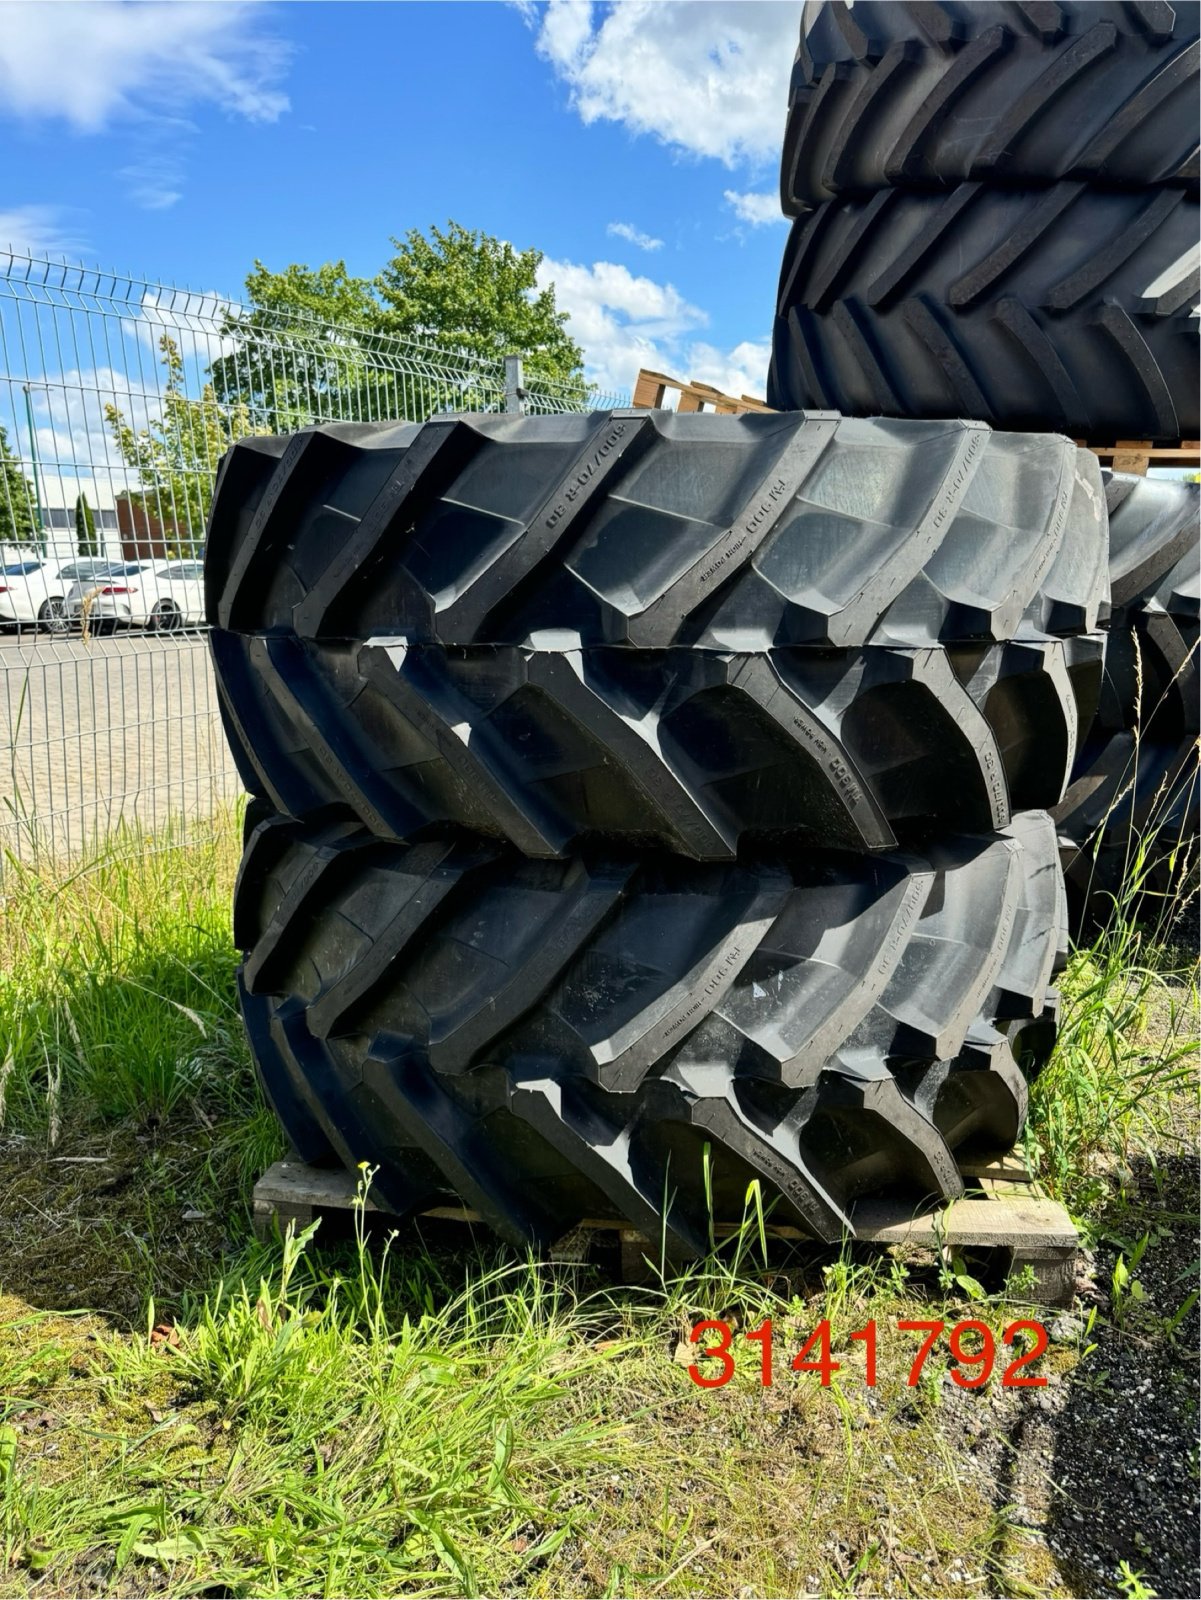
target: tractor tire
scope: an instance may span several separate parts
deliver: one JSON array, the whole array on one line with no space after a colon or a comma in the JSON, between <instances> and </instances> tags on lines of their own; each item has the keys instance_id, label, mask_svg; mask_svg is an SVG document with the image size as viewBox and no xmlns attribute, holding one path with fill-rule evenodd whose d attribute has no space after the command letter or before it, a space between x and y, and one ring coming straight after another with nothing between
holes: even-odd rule
<instances>
[{"instance_id":1,"label":"tractor tire","mask_svg":"<svg viewBox=\"0 0 1201 1600\"><path fill-rule=\"evenodd\" d=\"M841 848L884 850L949 830L984 832L1008 825L1015 811L1056 804L1073 769L1079 728L1090 726L1100 688L1104 641L1100 636L908 650L881 646L839 651L779 650L741 656L696 650L527 650L509 646L455 650L383 640L338 645L281 635L244 636L217 629L209 636L227 734L246 787L292 817L347 815L380 837L411 842L458 826L504 840L532 858L561 857L598 838L622 847L667 849L696 860L731 860L744 848Z\"/></svg>"},{"instance_id":2,"label":"tractor tire","mask_svg":"<svg viewBox=\"0 0 1201 1600\"><path fill-rule=\"evenodd\" d=\"M1175 188L1143 193L1106 192L1064 182L1039 192L1010 191L967 182L944 196L882 191L867 201L829 202L793 225L782 266L767 403L782 410L829 406L849 415L972 416L1001 428L1060 431L1100 443L1133 438L1172 442L1198 435L1197 331L1198 200Z\"/></svg>"},{"instance_id":3,"label":"tractor tire","mask_svg":"<svg viewBox=\"0 0 1201 1600\"><path fill-rule=\"evenodd\" d=\"M1096 727L1107 732L1138 727L1151 738L1196 737L1201 680L1198 668L1199 611L1201 607L1201 486L1197 483L1104 472L1110 536L1111 621L1102 694Z\"/></svg>"},{"instance_id":4,"label":"tractor tire","mask_svg":"<svg viewBox=\"0 0 1201 1600\"><path fill-rule=\"evenodd\" d=\"M1198 5L1116 3L1025 4L996 0L898 5L895 0L832 0L805 6L792 80L781 170L781 208L794 217L831 199L866 196L886 188L946 190L971 179L1032 188L1067 180L1136 191L1170 183L1196 189L1198 174Z\"/></svg>"},{"instance_id":5,"label":"tractor tire","mask_svg":"<svg viewBox=\"0 0 1201 1600\"><path fill-rule=\"evenodd\" d=\"M1089 764L1054 812L1069 900L1069 924L1074 938L1084 941L1118 922L1151 924L1158 937L1166 937L1196 902L1198 891L1198 828L1199 770L1197 741L1142 740L1129 731L1096 740L1089 753Z\"/></svg>"},{"instance_id":6,"label":"tractor tire","mask_svg":"<svg viewBox=\"0 0 1201 1600\"><path fill-rule=\"evenodd\" d=\"M1198 828L1198 741L1201 692L1198 637L1201 487L1194 483L1105 473L1111 535L1110 566L1113 612L1097 715L1082 740L1071 785L1054 814L1060 831L1074 930L1079 937L1093 933L1120 912L1125 919L1149 921L1162 928L1179 917L1196 892Z\"/></svg>"},{"instance_id":7,"label":"tractor tire","mask_svg":"<svg viewBox=\"0 0 1201 1600\"><path fill-rule=\"evenodd\" d=\"M455 1194L514 1245L548 1245L585 1218L609 1218L635 1228L676 1260L705 1254L711 1220L738 1221L754 1178L777 1204L774 1216L826 1241L854 1231L854 1204L861 1196L897 1192L915 1202L962 1192L954 1151L1008 1147L1022 1129L1027 1091L1018 1058L1034 1071L1053 1036L1053 977L1066 952L1065 903L1053 828L1045 814L1028 813L991 838L951 836L921 857L811 855L798 862L699 866L674 858L601 855L538 863L465 834L405 848L341 822L310 827L277 817L258 824L248 843L235 895L235 940L246 954L238 976L247 1031L268 1095L303 1158L375 1166L379 1200L399 1215Z\"/></svg>"},{"instance_id":8,"label":"tractor tire","mask_svg":"<svg viewBox=\"0 0 1201 1600\"><path fill-rule=\"evenodd\" d=\"M451 646L620 644L644 649L683 645L743 652L799 643L842 648L871 641L905 645L1090 631L1106 612L1104 507L1097 461L1062 438L999 435L976 423L848 420L836 417L602 412L539 417L445 417L419 425L338 424L234 445L221 466L207 540L206 603L209 624L239 634L280 633L334 641L383 637Z\"/></svg>"}]
</instances>

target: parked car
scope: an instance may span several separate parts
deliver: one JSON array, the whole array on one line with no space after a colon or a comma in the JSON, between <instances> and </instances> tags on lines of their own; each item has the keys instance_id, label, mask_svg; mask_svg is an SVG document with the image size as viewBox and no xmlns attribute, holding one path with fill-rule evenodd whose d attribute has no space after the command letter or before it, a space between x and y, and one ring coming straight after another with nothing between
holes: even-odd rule
<instances>
[{"instance_id":1,"label":"parked car","mask_svg":"<svg viewBox=\"0 0 1201 1600\"><path fill-rule=\"evenodd\" d=\"M65 610L69 622L81 622L86 614L89 630L106 631L124 626L141 626L151 630L170 631L199 624L203 619L203 562L193 559L106 563L102 570L75 582L66 593Z\"/></svg>"},{"instance_id":2,"label":"parked car","mask_svg":"<svg viewBox=\"0 0 1201 1600\"><path fill-rule=\"evenodd\" d=\"M100 559L77 559L65 562L40 556L34 553L7 560L0 567L0 627L44 627L55 633L65 632L69 625L65 607L65 595L73 584L89 580L107 569L110 563Z\"/></svg>"}]
</instances>

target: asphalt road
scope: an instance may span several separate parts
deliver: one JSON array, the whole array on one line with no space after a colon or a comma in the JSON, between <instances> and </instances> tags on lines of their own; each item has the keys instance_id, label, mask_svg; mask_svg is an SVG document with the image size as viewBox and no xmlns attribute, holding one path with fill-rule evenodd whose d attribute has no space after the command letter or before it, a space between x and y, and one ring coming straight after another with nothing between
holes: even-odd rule
<instances>
[{"instance_id":1,"label":"asphalt road","mask_svg":"<svg viewBox=\"0 0 1201 1600\"><path fill-rule=\"evenodd\" d=\"M59 855L79 851L122 821L157 830L173 819L202 819L242 791L221 733L216 691L203 635L126 634L83 641L79 636L0 635L0 848L28 859L37 848Z\"/></svg>"}]
</instances>

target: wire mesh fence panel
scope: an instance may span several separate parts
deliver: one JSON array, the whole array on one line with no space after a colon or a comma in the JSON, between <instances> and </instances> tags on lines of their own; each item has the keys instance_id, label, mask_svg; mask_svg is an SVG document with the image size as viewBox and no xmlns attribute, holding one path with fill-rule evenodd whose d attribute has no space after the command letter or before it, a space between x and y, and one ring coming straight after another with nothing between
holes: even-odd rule
<instances>
[{"instance_id":1,"label":"wire mesh fence panel","mask_svg":"<svg viewBox=\"0 0 1201 1600\"><path fill-rule=\"evenodd\" d=\"M0 251L0 829L0 864L76 856L121 823L147 829L206 820L241 790L224 742L203 627L202 566L204 531L218 463L231 442L252 434L288 432L319 422L422 421L437 413L512 409L503 357L486 359L298 314L249 309L220 296ZM628 397L527 376L520 408L542 413L628 405Z\"/></svg>"}]
</instances>

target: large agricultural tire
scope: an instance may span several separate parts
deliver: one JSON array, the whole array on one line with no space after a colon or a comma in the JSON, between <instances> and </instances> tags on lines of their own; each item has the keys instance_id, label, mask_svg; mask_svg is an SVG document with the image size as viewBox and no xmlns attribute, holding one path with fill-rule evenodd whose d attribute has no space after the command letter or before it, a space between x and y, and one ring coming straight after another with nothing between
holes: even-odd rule
<instances>
[{"instance_id":1,"label":"large agricultural tire","mask_svg":"<svg viewBox=\"0 0 1201 1600\"><path fill-rule=\"evenodd\" d=\"M332 424L284 438L247 438L228 451L220 471L206 545L206 607L209 624L239 634L272 632L324 639L387 637L445 644L692 646L739 652L786 644L849 646L873 641L906 645L1090 630L1106 606L1104 511L1097 460L1061 438L997 434L976 423L845 420L839 417L678 415L664 412L604 412L541 417L461 416L414 425Z\"/></svg>"},{"instance_id":2,"label":"large agricultural tire","mask_svg":"<svg viewBox=\"0 0 1201 1600\"><path fill-rule=\"evenodd\" d=\"M1159 738L1197 735L1201 683L1198 659L1198 628L1201 597L1201 484L1104 472L1110 538L1111 619L1103 690L1097 718L1098 729L1115 730L1139 726L1145 735Z\"/></svg>"},{"instance_id":3,"label":"large agricultural tire","mask_svg":"<svg viewBox=\"0 0 1201 1600\"><path fill-rule=\"evenodd\" d=\"M1074 765L1079 728L1092 723L1105 644L1101 636L909 650L878 646L843 651L783 650L736 656L689 649L639 651L612 646L589 650L449 649L383 640L342 644L271 635L248 637L215 629L209 636L228 738L247 788L291 816L349 815L378 836L413 841L458 825L504 840L531 857L557 857L599 838L624 847L662 847L697 860L733 859L745 847L887 849L949 830L986 831L1006 825L1015 811L1056 804Z\"/></svg>"},{"instance_id":4,"label":"large agricultural tire","mask_svg":"<svg viewBox=\"0 0 1201 1600\"><path fill-rule=\"evenodd\" d=\"M708 1185L717 1221L739 1220L752 1178L780 1201L775 1216L825 1240L854 1229L854 1201L864 1194L901 1193L915 1203L962 1191L955 1150L1008 1147L1022 1129L1026 1085L1016 1057L1035 1070L1053 1035L1053 976L1066 950L1065 905L1053 827L1045 814L1029 813L998 837L948 838L924 857L809 854L802 862L699 866L670 857L587 855L564 862L533 862L465 835L406 848L340 823L308 828L277 817L256 826L235 892L235 940L246 955L238 977L246 1026L267 1092L304 1159L378 1165L377 1194L400 1214L454 1192L511 1242L548 1244L586 1217L621 1219L682 1259L705 1252Z\"/></svg>"},{"instance_id":5,"label":"large agricultural tire","mask_svg":"<svg viewBox=\"0 0 1201 1600\"><path fill-rule=\"evenodd\" d=\"M1041 191L1012 191L967 182L945 196L883 191L866 201L831 201L794 223L782 265L767 402L780 410L831 407L849 415L972 416L1002 428L1060 431L1100 443L1132 438L1173 441L1198 434L1197 200L1176 189L1139 193L1105 192L1066 182Z\"/></svg>"},{"instance_id":6,"label":"large agricultural tire","mask_svg":"<svg viewBox=\"0 0 1201 1600\"><path fill-rule=\"evenodd\" d=\"M1149 924L1163 936L1183 919L1198 896L1199 763L1197 739L1173 741L1137 739L1132 732L1119 732L1097 741L1090 753L1090 763L1053 813L1059 831L1073 937L1084 940L1116 922Z\"/></svg>"},{"instance_id":7,"label":"large agricultural tire","mask_svg":"<svg viewBox=\"0 0 1201 1600\"><path fill-rule=\"evenodd\" d=\"M834 198L861 196L887 188L945 190L967 180L1035 187L1067 179L1136 190L1168 183L1196 187L1199 107L1198 4L1077 3L1044 5L995 0L902 4L896 0L812 1L804 7L791 87L781 172L781 208L791 217Z\"/></svg>"},{"instance_id":8,"label":"large agricultural tire","mask_svg":"<svg viewBox=\"0 0 1201 1600\"><path fill-rule=\"evenodd\" d=\"M1106 473L1106 489L1111 535L1110 564L1113 608L1102 689L1093 726L1083 731L1072 784L1054 813L1061 836L1074 930L1086 935L1115 916L1167 925L1182 914L1197 888L1199 703L1201 696L1198 635L1201 487L1195 483Z\"/></svg>"}]
</instances>

